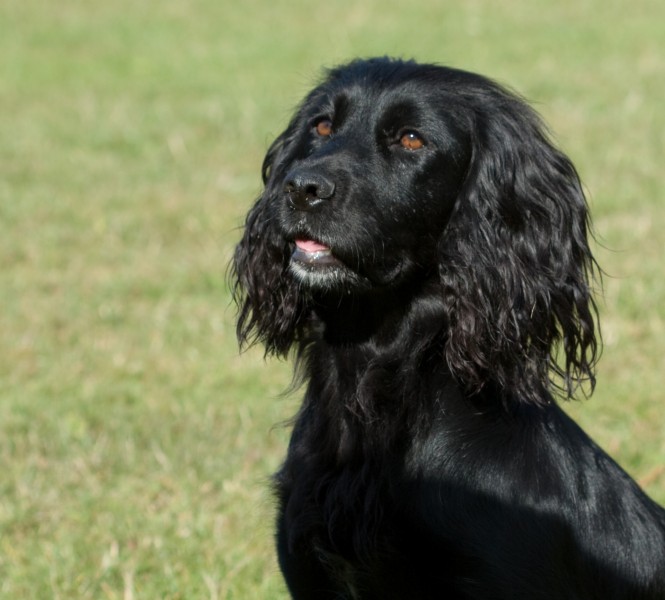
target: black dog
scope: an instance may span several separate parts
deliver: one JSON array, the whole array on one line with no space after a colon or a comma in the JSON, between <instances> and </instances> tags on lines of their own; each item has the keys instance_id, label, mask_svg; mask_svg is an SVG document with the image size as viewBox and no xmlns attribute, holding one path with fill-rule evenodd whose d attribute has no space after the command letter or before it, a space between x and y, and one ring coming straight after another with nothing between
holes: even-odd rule
<instances>
[{"instance_id":1,"label":"black dog","mask_svg":"<svg viewBox=\"0 0 665 600\"><path fill-rule=\"evenodd\" d=\"M287 128L270 147L263 166L265 191L249 214L233 263L241 343L264 342L268 353L284 355L294 346L307 389L284 465L275 478L279 505L277 544L280 564L293 597L298 600L525 599L665 599L665 513L557 407L555 396L570 397L583 384L592 389L598 348L591 285L597 269L588 244L588 212L578 176L570 160L551 144L537 115L521 100L485 78L459 70L387 59L356 61L331 71L324 82L307 96Z\"/></svg>"}]
</instances>

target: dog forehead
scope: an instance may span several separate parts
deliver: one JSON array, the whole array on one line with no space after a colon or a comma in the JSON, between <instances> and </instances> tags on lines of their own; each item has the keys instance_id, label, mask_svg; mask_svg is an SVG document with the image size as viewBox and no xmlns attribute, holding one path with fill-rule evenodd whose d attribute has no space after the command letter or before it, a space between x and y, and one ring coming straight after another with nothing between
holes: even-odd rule
<instances>
[{"instance_id":1,"label":"dog forehead","mask_svg":"<svg viewBox=\"0 0 665 600\"><path fill-rule=\"evenodd\" d=\"M419 89L418 83L405 81L397 83L361 81L327 82L316 88L304 104L311 116L324 115L345 120L360 120L367 126L372 125L379 121L408 115L412 117L426 109L433 95L424 89Z\"/></svg>"},{"instance_id":2,"label":"dog forehead","mask_svg":"<svg viewBox=\"0 0 665 600\"><path fill-rule=\"evenodd\" d=\"M463 116L466 112L463 100L452 95L444 89L433 89L429 84L417 79L404 79L394 82L383 80L376 82L359 79L350 81L335 82L331 85L322 85L306 104L305 108L308 122L315 118L323 116L332 119L336 128L352 129L356 135L373 135L393 132L404 127L421 129L447 138L452 131L465 131L467 119Z\"/></svg>"},{"instance_id":3,"label":"dog forehead","mask_svg":"<svg viewBox=\"0 0 665 600\"><path fill-rule=\"evenodd\" d=\"M374 121L384 114L395 116L426 111L433 112L446 108L457 110L464 109L464 94L459 93L472 82L465 81L471 74L437 65L425 65L394 60L374 59L356 61L329 71L327 76L306 98L303 104L306 112L331 116L356 116Z\"/></svg>"},{"instance_id":4,"label":"dog forehead","mask_svg":"<svg viewBox=\"0 0 665 600\"><path fill-rule=\"evenodd\" d=\"M421 93L433 94L440 93L454 93L461 87L483 87L484 78L474 73L436 64L426 64L396 59L383 58L379 59L356 60L328 71L321 87L336 90L356 91L370 96L381 95L405 90L412 94Z\"/></svg>"}]
</instances>

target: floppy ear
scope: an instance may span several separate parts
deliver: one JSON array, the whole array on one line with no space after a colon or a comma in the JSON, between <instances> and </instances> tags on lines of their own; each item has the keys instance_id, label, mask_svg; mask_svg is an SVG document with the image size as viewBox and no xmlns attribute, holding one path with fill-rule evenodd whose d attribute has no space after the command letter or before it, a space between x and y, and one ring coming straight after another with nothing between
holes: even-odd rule
<instances>
[{"instance_id":1,"label":"floppy ear","mask_svg":"<svg viewBox=\"0 0 665 600\"><path fill-rule=\"evenodd\" d=\"M599 348L595 328L596 307L589 286L596 267L587 239L589 221L585 199L576 170L568 158L550 144L539 117L525 103L497 87L484 90L476 101L473 119L473 154L466 182L440 243L440 269L448 318L446 358L453 373L474 392L491 382L504 392L504 398L538 404L549 403L553 387L571 398L581 382L595 383L594 368Z\"/></svg>"},{"instance_id":2,"label":"floppy ear","mask_svg":"<svg viewBox=\"0 0 665 600\"><path fill-rule=\"evenodd\" d=\"M261 342L265 345L267 354L286 355L300 333L304 306L298 294L296 284L288 271L289 253L288 245L279 234L276 227L276 217L272 209L279 200L269 184L270 176L277 161L283 160L284 148L288 134L288 129L273 142L264 160L262 171L265 190L250 211L246 220L243 236L236 248L231 266L231 274L234 279L233 296L239 310L237 325L237 335L241 346Z\"/></svg>"}]
</instances>

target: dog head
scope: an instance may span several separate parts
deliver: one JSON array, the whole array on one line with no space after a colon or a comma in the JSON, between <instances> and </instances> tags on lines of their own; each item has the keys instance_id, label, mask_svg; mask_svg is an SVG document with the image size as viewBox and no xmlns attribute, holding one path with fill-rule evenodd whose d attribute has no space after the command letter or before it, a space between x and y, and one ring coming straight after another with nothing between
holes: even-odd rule
<instances>
[{"instance_id":1,"label":"dog head","mask_svg":"<svg viewBox=\"0 0 665 600\"><path fill-rule=\"evenodd\" d=\"M264 192L249 213L243 237L234 254L235 296L240 308L238 331L241 341L260 339L271 353L285 354L312 324L312 305L351 295L420 293L423 281L434 282L440 311L445 315L445 357L453 374L470 390L479 390L489 381L524 401L542 402L554 382L570 396L579 380L592 380L597 350L594 321L595 309L588 284L595 265L587 240L588 212L578 176L570 160L552 145L537 114L522 100L484 77L455 69L387 59L358 60L328 72L326 79L304 99L285 131L272 143L263 165Z\"/></svg>"}]
</instances>

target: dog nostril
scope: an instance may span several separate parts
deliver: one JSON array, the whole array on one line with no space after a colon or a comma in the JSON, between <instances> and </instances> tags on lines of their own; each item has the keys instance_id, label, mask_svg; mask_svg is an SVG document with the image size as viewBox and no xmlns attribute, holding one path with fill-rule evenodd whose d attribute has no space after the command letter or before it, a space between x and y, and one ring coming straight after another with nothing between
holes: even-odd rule
<instances>
[{"instance_id":1,"label":"dog nostril","mask_svg":"<svg viewBox=\"0 0 665 600\"><path fill-rule=\"evenodd\" d=\"M330 199L333 195L335 191L335 183L325 178L321 178L314 187L316 192L316 197L322 199Z\"/></svg>"},{"instance_id":2,"label":"dog nostril","mask_svg":"<svg viewBox=\"0 0 665 600\"><path fill-rule=\"evenodd\" d=\"M304 191L306 197L309 198L321 198L319 191L316 185L307 185Z\"/></svg>"},{"instance_id":3,"label":"dog nostril","mask_svg":"<svg viewBox=\"0 0 665 600\"><path fill-rule=\"evenodd\" d=\"M323 176L312 174L296 174L285 181L283 189L288 198L288 201L293 208L300 210L310 210L322 203L322 201L332 197L335 189L335 184Z\"/></svg>"}]
</instances>

